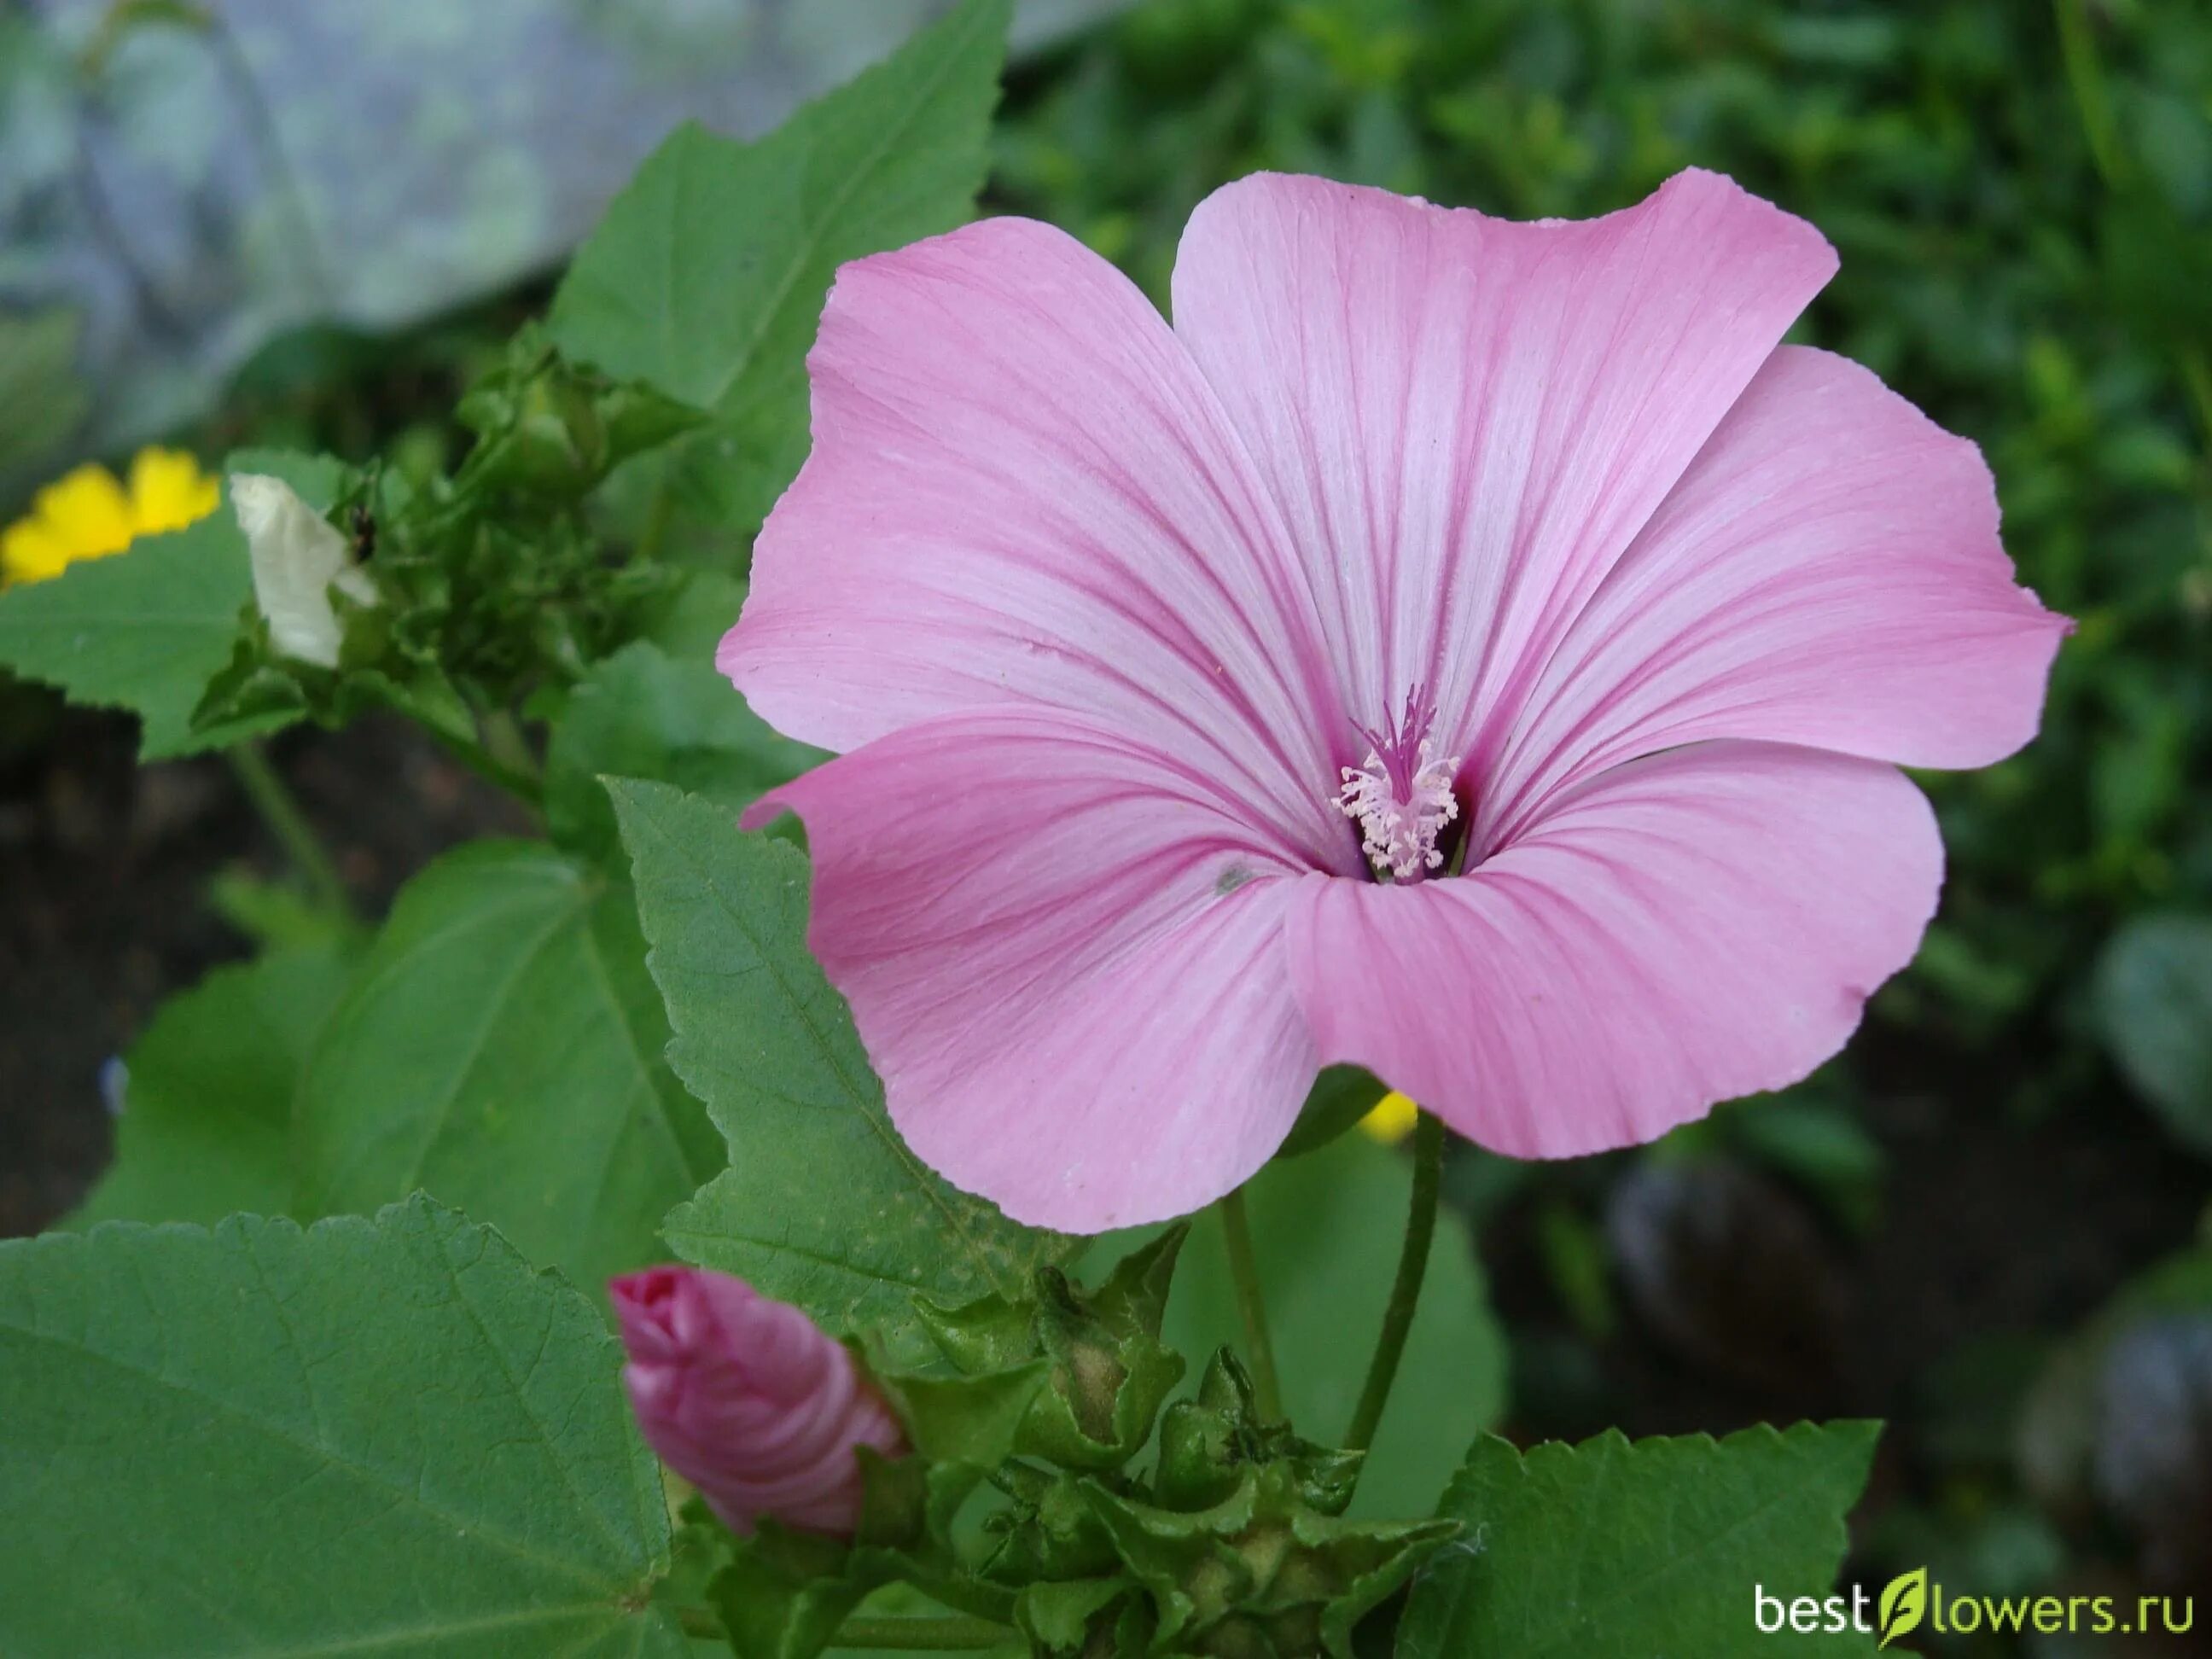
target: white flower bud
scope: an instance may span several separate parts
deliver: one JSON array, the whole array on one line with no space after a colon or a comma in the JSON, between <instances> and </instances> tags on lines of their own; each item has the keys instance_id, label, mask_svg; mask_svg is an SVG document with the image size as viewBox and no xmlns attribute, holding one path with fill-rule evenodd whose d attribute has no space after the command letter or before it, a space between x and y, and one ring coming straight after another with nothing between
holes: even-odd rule
<instances>
[{"instance_id":1,"label":"white flower bud","mask_svg":"<svg viewBox=\"0 0 2212 1659\"><path fill-rule=\"evenodd\" d=\"M344 537L278 477L234 473L228 479L233 509L249 545L257 607L268 623L273 646L282 654L326 668L337 667L343 631L329 595L334 587L364 606L378 602L374 584L355 562Z\"/></svg>"}]
</instances>

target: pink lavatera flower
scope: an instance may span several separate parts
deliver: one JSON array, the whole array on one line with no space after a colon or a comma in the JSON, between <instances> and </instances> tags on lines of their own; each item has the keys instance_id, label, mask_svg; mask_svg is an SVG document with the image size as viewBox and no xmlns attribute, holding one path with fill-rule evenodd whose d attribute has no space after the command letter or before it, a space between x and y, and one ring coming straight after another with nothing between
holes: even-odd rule
<instances>
[{"instance_id":1,"label":"pink lavatera flower","mask_svg":"<svg viewBox=\"0 0 2212 1659\"><path fill-rule=\"evenodd\" d=\"M758 539L750 599L719 661L763 716L842 756L757 805L804 818L816 862L811 945L852 1008L899 1128L924 1159L1023 1220L1087 1231L1185 1212L1231 1189L1279 1146L1321 1063L1361 1062L1476 1141L1516 1157L1564 1157L1651 1139L1723 1099L1799 1079L1847 1040L1869 993L1911 959L1936 902L1942 856L1929 804L1895 768L1984 765L2030 738L2064 622L2013 581L1983 460L1850 361L1778 342L1836 265L1817 231L1713 174L1689 172L1630 210L1587 222L1515 223L1313 179L1256 175L1216 192L1188 226L1174 277L1172 329L1112 267L1050 227L997 218L843 269L811 355L814 451Z\"/></svg>"},{"instance_id":2,"label":"pink lavatera flower","mask_svg":"<svg viewBox=\"0 0 2212 1659\"><path fill-rule=\"evenodd\" d=\"M609 1286L628 1358L623 1378L641 1431L659 1458L696 1486L717 1515L737 1533L750 1534L763 1516L811 1533L849 1536L858 1525L862 1504L861 1446L895 1458L908 1449L902 1429L890 1408L861 1375L848 1352L794 1307L762 1297L742 1279L711 1270L663 1266L617 1279Z\"/></svg>"}]
</instances>

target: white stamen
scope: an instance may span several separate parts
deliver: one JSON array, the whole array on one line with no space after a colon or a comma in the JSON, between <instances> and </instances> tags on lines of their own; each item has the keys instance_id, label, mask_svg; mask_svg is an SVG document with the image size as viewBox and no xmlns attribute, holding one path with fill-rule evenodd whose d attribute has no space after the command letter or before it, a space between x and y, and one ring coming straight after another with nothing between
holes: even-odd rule
<instances>
[{"instance_id":1,"label":"white stamen","mask_svg":"<svg viewBox=\"0 0 2212 1659\"><path fill-rule=\"evenodd\" d=\"M1402 799L1382 753L1371 747L1362 767L1341 769L1343 785L1337 805L1361 825L1364 854L1377 871L1403 884L1440 867L1444 859L1437 842L1443 827L1456 817L1459 807L1451 788L1459 763L1455 757L1435 758L1431 744L1424 738L1418 744L1410 784Z\"/></svg>"}]
</instances>

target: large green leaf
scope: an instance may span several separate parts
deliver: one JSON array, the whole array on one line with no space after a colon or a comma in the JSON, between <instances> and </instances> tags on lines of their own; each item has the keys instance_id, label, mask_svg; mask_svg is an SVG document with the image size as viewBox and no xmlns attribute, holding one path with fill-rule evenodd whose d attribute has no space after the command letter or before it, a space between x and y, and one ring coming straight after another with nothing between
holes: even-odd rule
<instances>
[{"instance_id":1,"label":"large green leaf","mask_svg":"<svg viewBox=\"0 0 2212 1659\"><path fill-rule=\"evenodd\" d=\"M1516 1659L1646 1659L1654 1655L1753 1659L1776 1651L1776 1637L1759 1631L1756 1596L1828 1598L1849 1545L1844 1522L1863 1486L1879 1428L1868 1422L1748 1430L1717 1443L1706 1437L1630 1442L1615 1431L1577 1447L1546 1443L1524 1454L1495 1437L1478 1441L1447 1492L1440 1514L1466 1522L1470 1549L1444 1552L1417 1583L1400 1633L1400 1659L1457 1659L1465 1655L1510 1655ZM1791 1652L1872 1654L1871 1635L1823 1632L1789 1635Z\"/></svg>"},{"instance_id":2,"label":"large green leaf","mask_svg":"<svg viewBox=\"0 0 2212 1659\"><path fill-rule=\"evenodd\" d=\"M2212 1154L2212 917L2166 914L2140 917L2121 931L2106 949L2096 975L2096 1008L2106 1042L2130 1079L2178 1138L2200 1151Z\"/></svg>"},{"instance_id":3,"label":"large green leaf","mask_svg":"<svg viewBox=\"0 0 2212 1659\"><path fill-rule=\"evenodd\" d=\"M958 1193L924 1166L898 1139L847 1009L805 947L809 866L799 851L778 840L741 832L723 808L663 785L623 781L609 784L633 866L653 976L660 988L675 1034L669 1057L727 1139L730 1168L665 1220L667 1242L685 1259L740 1274L769 1294L799 1304L838 1334L874 1331L898 1358L926 1358L935 1352L909 1311L913 1291L952 1304L994 1291L1024 1295L1035 1267L1069 1254L1073 1242L1012 1223L986 1201Z\"/></svg>"},{"instance_id":4,"label":"large green leaf","mask_svg":"<svg viewBox=\"0 0 2212 1659\"><path fill-rule=\"evenodd\" d=\"M121 553L72 565L57 578L0 589L0 665L61 688L73 703L130 709L143 719L142 756L148 761L188 753L201 746L190 732L191 716L211 678L229 662L252 585L245 544L226 507L181 531L142 539Z\"/></svg>"},{"instance_id":5,"label":"large green leaf","mask_svg":"<svg viewBox=\"0 0 2212 1659\"><path fill-rule=\"evenodd\" d=\"M598 858L620 855L614 812L600 780L605 775L652 777L708 798L732 812L824 758L821 751L779 734L750 710L738 690L708 659L677 660L653 644L640 640L594 666L574 689L553 731L546 758L545 802L550 829L556 840Z\"/></svg>"},{"instance_id":6,"label":"large green leaf","mask_svg":"<svg viewBox=\"0 0 2212 1659\"><path fill-rule=\"evenodd\" d=\"M550 329L563 352L623 379L641 379L721 418L691 446L731 522L758 522L807 449L805 356L838 264L952 228L968 217L987 169L989 118L995 105L1009 6L1006 0L967 0L948 17L846 86L804 107L774 133L745 145L689 125L675 132L647 162L578 252L553 305Z\"/></svg>"},{"instance_id":7,"label":"large green leaf","mask_svg":"<svg viewBox=\"0 0 2212 1659\"><path fill-rule=\"evenodd\" d=\"M1333 1445L1352 1418L1396 1268L1410 1196L1412 1168L1409 1158L1355 1133L1307 1155L1268 1164L1249 1187L1247 1200L1288 1416L1302 1435ZM1441 1215L1423 1293L1389 1405L1362 1476L1354 1515L1403 1518L1430 1514L1462 1448L1496 1421L1504 1407L1505 1352L1465 1224L1449 1211ZM1208 1214L1196 1226L1178 1268L1163 1334L1190 1359L1194 1380L1216 1347L1244 1346L1218 1218Z\"/></svg>"},{"instance_id":8,"label":"large green leaf","mask_svg":"<svg viewBox=\"0 0 2212 1659\"><path fill-rule=\"evenodd\" d=\"M659 1218L721 1164L717 1138L662 1060L668 1035L627 888L539 843L483 842L444 855L408 884L349 994L323 1028L302 1077L295 1115L301 1215L368 1211L419 1188L502 1230L527 1254L591 1286L653 1257Z\"/></svg>"},{"instance_id":9,"label":"large green leaf","mask_svg":"<svg viewBox=\"0 0 2212 1659\"><path fill-rule=\"evenodd\" d=\"M283 1214L292 1205L291 1113L301 1070L318 1030L350 980L357 953L342 944L279 950L251 963L218 969L196 987L167 1002L127 1056L124 1112L118 1124L113 1164L71 1221L80 1227L108 1219L212 1223L235 1211Z\"/></svg>"},{"instance_id":10,"label":"large green leaf","mask_svg":"<svg viewBox=\"0 0 2212 1659\"><path fill-rule=\"evenodd\" d=\"M182 530L140 539L122 553L74 564L52 580L0 588L0 665L61 688L73 703L129 709L143 718L142 758L152 760L190 753L287 724L297 715L289 710L195 732L191 718L210 680L231 661L242 611L253 597L246 544L229 506L227 483L223 499L212 514ZM272 452L234 455L234 469L277 472L318 506L325 506L337 472L335 462Z\"/></svg>"},{"instance_id":11,"label":"large green leaf","mask_svg":"<svg viewBox=\"0 0 2212 1659\"><path fill-rule=\"evenodd\" d=\"M687 1644L649 1592L668 1567L667 1517L657 1468L629 1426L617 1379L620 1350L588 1301L553 1276L535 1273L497 1234L418 1198L369 1220L349 1216L313 1227L242 1215L207 1229L118 1224L0 1246L0 1650L26 1659L186 1655L681 1656Z\"/></svg>"}]
</instances>

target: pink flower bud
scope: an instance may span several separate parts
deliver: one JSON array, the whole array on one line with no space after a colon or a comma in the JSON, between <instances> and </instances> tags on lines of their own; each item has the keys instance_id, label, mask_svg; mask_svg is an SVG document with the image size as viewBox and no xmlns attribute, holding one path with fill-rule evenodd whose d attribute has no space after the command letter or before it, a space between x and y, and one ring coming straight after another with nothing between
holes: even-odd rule
<instances>
[{"instance_id":1,"label":"pink flower bud","mask_svg":"<svg viewBox=\"0 0 2212 1659\"><path fill-rule=\"evenodd\" d=\"M794 1307L762 1297L747 1283L726 1273L682 1267L661 1267L614 1279L609 1287L629 1358L623 1378L643 1435L663 1461L695 1486L725 1522L742 1535L765 1516L793 1528L825 1534L849 1535L858 1524L863 1493L856 1449L865 1446L893 1458L908 1450L898 1422L844 1349Z\"/></svg>"}]
</instances>

